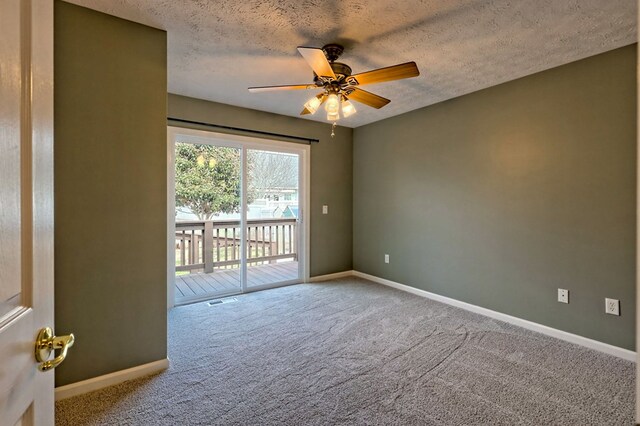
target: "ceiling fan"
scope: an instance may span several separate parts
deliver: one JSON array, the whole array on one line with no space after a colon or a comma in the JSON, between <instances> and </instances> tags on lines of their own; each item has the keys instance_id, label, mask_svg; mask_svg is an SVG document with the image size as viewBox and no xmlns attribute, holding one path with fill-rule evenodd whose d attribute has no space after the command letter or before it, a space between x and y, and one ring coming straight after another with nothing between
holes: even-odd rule
<instances>
[{"instance_id":1,"label":"ceiling fan","mask_svg":"<svg viewBox=\"0 0 640 426\"><path fill-rule=\"evenodd\" d=\"M335 44L328 44L321 48L305 47L297 47L298 51L314 71L314 79L312 84L251 87L247 90L253 93L273 91L315 89L319 89L323 91L307 101L300 115L314 114L322 104L325 104L325 109L327 113L327 120L334 122L340 118L340 109L345 118L355 113L356 109L350 101L351 100L379 109L388 104L390 100L362 89L358 86L419 76L419 71L415 62L409 62L352 75L352 68L346 64L336 61L344 51L343 45Z\"/></svg>"}]
</instances>

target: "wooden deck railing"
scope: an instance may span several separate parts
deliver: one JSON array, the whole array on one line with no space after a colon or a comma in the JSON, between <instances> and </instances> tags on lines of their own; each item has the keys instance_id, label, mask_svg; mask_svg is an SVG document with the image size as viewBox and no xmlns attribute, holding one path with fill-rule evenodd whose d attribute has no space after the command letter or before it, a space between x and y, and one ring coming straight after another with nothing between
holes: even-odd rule
<instances>
[{"instance_id":1,"label":"wooden deck railing","mask_svg":"<svg viewBox=\"0 0 640 426\"><path fill-rule=\"evenodd\" d=\"M176 222L176 271L189 271L202 270L206 273L212 272L216 269L236 268L240 265L241 229L240 220L216 220L214 221L184 221ZM247 219L247 262L251 265L273 263L279 259L287 259L297 260L296 233L297 220L293 218Z\"/></svg>"}]
</instances>

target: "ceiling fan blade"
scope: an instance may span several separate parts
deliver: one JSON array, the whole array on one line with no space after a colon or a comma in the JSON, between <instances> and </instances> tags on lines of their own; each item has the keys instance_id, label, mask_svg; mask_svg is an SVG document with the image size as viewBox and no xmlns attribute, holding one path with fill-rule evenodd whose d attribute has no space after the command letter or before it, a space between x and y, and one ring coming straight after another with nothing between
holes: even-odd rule
<instances>
[{"instance_id":1,"label":"ceiling fan blade","mask_svg":"<svg viewBox=\"0 0 640 426\"><path fill-rule=\"evenodd\" d=\"M349 100L353 100L359 102L377 109L381 108L388 104L390 100L377 95L367 91L357 88L352 88L353 92L352 92L347 96Z\"/></svg>"},{"instance_id":2,"label":"ceiling fan blade","mask_svg":"<svg viewBox=\"0 0 640 426\"><path fill-rule=\"evenodd\" d=\"M359 85L371 84L414 77L418 76L420 74L415 62L409 62L405 63L378 69L358 74L352 75L351 78L355 78Z\"/></svg>"},{"instance_id":3,"label":"ceiling fan blade","mask_svg":"<svg viewBox=\"0 0 640 426\"><path fill-rule=\"evenodd\" d=\"M272 86L250 87L248 88L249 92L255 93L262 92L274 91L291 90L315 89L319 87L315 85L304 84L302 85L288 85Z\"/></svg>"},{"instance_id":4,"label":"ceiling fan blade","mask_svg":"<svg viewBox=\"0 0 640 426\"><path fill-rule=\"evenodd\" d=\"M323 50L319 48L303 47L297 47L299 52L318 76L329 77L335 79L336 77L330 64L327 59Z\"/></svg>"}]
</instances>

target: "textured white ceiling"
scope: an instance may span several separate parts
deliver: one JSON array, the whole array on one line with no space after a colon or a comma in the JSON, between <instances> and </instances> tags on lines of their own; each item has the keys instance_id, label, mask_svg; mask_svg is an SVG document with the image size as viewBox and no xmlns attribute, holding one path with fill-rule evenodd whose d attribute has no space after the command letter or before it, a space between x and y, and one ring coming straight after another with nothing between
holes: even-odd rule
<instances>
[{"instance_id":1,"label":"textured white ceiling","mask_svg":"<svg viewBox=\"0 0 640 426\"><path fill-rule=\"evenodd\" d=\"M636 0L349 0L281 0L71 0L71 2L168 31L169 92L229 104L293 116L297 116L312 92L304 91L249 94L248 86L311 83L313 73L296 50L297 45L319 47L337 41L347 48L340 60L350 65L355 73L414 60L422 73L418 78L366 86L366 89L390 99L391 103L379 111L357 103L358 114L340 121L341 125L356 127L633 43L636 39ZM323 113L307 118L325 122Z\"/></svg>"}]
</instances>

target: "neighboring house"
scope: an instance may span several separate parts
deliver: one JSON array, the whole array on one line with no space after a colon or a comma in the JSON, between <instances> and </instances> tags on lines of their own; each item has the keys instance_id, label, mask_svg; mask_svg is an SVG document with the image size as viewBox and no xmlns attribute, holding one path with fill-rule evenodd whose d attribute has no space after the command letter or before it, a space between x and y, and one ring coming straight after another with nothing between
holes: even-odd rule
<instances>
[{"instance_id":1,"label":"neighboring house","mask_svg":"<svg viewBox=\"0 0 640 426\"><path fill-rule=\"evenodd\" d=\"M287 206L282 213L281 217L286 218L297 218L298 216L298 207L297 205L295 206Z\"/></svg>"}]
</instances>

